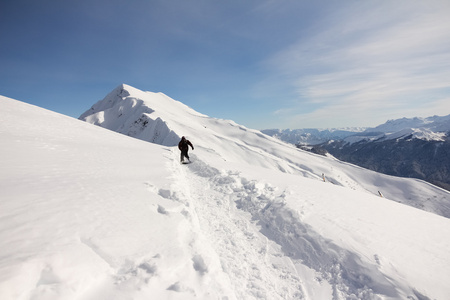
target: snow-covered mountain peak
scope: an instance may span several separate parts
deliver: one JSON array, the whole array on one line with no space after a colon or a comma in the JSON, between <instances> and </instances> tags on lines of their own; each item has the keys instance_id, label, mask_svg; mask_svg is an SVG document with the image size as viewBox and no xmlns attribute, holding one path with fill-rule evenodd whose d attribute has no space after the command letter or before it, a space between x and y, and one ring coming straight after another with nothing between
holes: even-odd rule
<instances>
[{"instance_id":1,"label":"snow-covered mountain peak","mask_svg":"<svg viewBox=\"0 0 450 300\"><path fill-rule=\"evenodd\" d=\"M186 116L190 115L199 117L203 116L180 102L168 97L162 93L145 92L125 84L122 84L113 90L103 99L99 101L79 117L79 119L121 133L144 140L163 145L172 146L176 144L181 136L176 133L181 132L184 125L180 120L184 120L184 124L189 121Z\"/></svg>"},{"instance_id":2,"label":"snow-covered mountain peak","mask_svg":"<svg viewBox=\"0 0 450 300\"><path fill-rule=\"evenodd\" d=\"M80 116L80 120L92 114L94 114L100 111L109 109L116 105L130 95L129 89L136 93L138 91L132 87L125 84L121 84L114 89L109 93L107 94L103 100L96 103L87 111Z\"/></svg>"}]
</instances>

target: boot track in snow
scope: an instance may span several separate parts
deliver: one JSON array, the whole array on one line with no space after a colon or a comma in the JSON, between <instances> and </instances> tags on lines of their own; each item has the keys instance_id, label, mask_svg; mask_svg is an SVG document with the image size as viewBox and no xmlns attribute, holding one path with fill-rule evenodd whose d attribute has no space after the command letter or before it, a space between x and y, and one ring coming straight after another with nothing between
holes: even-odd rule
<instances>
[{"instance_id":1,"label":"boot track in snow","mask_svg":"<svg viewBox=\"0 0 450 300\"><path fill-rule=\"evenodd\" d=\"M391 297L398 296L394 285L373 265L364 264L357 254L340 248L320 235L307 225L301 222L295 211L286 206L284 192L272 186L243 178L236 172L222 172L204 163L196 157L196 163L184 166L174 163L175 181L172 193L177 194L177 201L184 201L192 222L197 224L197 241L193 244L194 258L194 268L199 269L202 276L221 276L223 281L215 279L216 282L223 282L222 291L232 292L237 299L314 299L314 295L328 289L334 300L343 299L377 299L376 293ZM301 280L311 278L316 282L306 284ZM318 287L311 291L311 286Z\"/></svg>"}]
</instances>

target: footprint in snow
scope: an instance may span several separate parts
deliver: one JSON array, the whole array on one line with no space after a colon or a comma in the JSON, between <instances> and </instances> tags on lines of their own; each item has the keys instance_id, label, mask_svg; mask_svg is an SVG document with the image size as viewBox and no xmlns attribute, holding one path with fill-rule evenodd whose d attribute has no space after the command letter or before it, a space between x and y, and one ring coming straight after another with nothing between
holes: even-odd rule
<instances>
[{"instance_id":1,"label":"footprint in snow","mask_svg":"<svg viewBox=\"0 0 450 300\"><path fill-rule=\"evenodd\" d=\"M374 256L375 262L378 264L376 265L381 265L381 262L379 257L376 253Z\"/></svg>"},{"instance_id":2,"label":"footprint in snow","mask_svg":"<svg viewBox=\"0 0 450 300\"><path fill-rule=\"evenodd\" d=\"M157 209L158 213L166 215L167 215L170 213L165 209L166 208L160 205L159 204Z\"/></svg>"},{"instance_id":3,"label":"footprint in snow","mask_svg":"<svg viewBox=\"0 0 450 300\"><path fill-rule=\"evenodd\" d=\"M187 287L183 284L178 281L168 287L167 290L173 291L176 292L189 292L195 295L195 291L192 289Z\"/></svg>"},{"instance_id":4,"label":"footprint in snow","mask_svg":"<svg viewBox=\"0 0 450 300\"><path fill-rule=\"evenodd\" d=\"M200 273L202 275L203 275L208 272L208 268L201 255L195 255L192 259L194 269Z\"/></svg>"},{"instance_id":5,"label":"footprint in snow","mask_svg":"<svg viewBox=\"0 0 450 300\"><path fill-rule=\"evenodd\" d=\"M171 191L169 190L163 189L159 189L158 194L162 197L166 199L171 199Z\"/></svg>"}]
</instances>

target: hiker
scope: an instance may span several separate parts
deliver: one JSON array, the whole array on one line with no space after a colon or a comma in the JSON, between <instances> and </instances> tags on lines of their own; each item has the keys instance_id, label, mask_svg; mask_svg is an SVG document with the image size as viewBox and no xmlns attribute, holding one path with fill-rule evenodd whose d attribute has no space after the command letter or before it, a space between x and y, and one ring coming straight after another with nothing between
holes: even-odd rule
<instances>
[{"instance_id":1,"label":"hiker","mask_svg":"<svg viewBox=\"0 0 450 300\"><path fill-rule=\"evenodd\" d=\"M181 140L178 145L178 147L181 152L180 158L180 162L183 163L184 161L184 157L186 157L190 163L190 160L188 154L188 146L191 146L192 150L194 150L192 143L183 136Z\"/></svg>"}]
</instances>

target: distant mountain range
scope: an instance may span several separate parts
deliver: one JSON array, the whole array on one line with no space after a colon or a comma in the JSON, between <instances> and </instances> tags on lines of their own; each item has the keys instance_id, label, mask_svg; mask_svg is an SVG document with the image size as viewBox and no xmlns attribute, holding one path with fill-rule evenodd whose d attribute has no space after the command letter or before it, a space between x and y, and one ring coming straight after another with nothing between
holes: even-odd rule
<instances>
[{"instance_id":1,"label":"distant mountain range","mask_svg":"<svg viewBox=\"0 0 450 300\"><path fill-rule=\"evenodd\" d=\"M446 189L450 191L450 115L446 116L434 116L426 118L405 118L390 120L383 124L373 128L353 128L320 130L316 129L278 130L263 130L263 133L276 137L286 142L294 144L301 148L320 154L328 152L337 158L372 170L390 175L422 179Z\"/></svg>"},{"instance_id":2,"label":"distant mountain range","mask_svg":"<svg viewBox=\"0 0 450 300\"><path fill-rule=\"evenodd\" d=\"M315 145L330 141L331 140L339 140L344 139L357 133L363 132L368 127L352 127L350 128L341 128L323 129L325 130L310 128L289 130L291 129L272 129L262 130L262 132L270 136L276 137L281 140L292 144L301 145Z\"/></svg>"}]
</instances>

